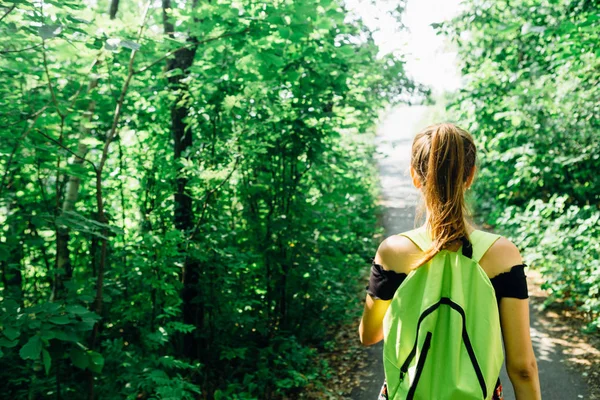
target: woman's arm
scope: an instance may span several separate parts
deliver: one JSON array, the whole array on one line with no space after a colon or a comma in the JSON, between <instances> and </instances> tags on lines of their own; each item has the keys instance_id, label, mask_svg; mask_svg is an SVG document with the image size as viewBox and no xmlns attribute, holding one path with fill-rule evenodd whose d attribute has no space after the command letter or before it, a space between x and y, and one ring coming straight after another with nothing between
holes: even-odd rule
<instances>
[{"instance_id":1,"label":"woman's arm","mask_svg":"<svg viewBox=\"0 0 600 400\"><path fill-rule=\"evenodd\" d=\"M509 377L513 385L517 400L541 400L541 392L537 365L530 336L529 304L528 299L507 298L501 298L500 316L506 353L506 364Z\"/></svg>"},{"instance_id":2,"label":"woman's arm","mask_svg":"<svg viewBox=\"0 0 600 400\"><path fill-rule=\"evenodd\" d=\"M392 300L386 300L374 299L368 294L367 294L362 318L359 327L359 334L361 343L366 346L372 345L377 343L383 339L383 318Z\"/></svg>"},{"instance_id":3,"label":"woman's arm","mask_svg":"<svg viewBox=\"0 0 600 400\"><path fill-rule=\"evenodd\" d=\"M530 335L530 327L529 304L527 297L526 283L524 274L511 275L512 267L523 263L521 255L518 249L512 242L505 238L500 238L483 257L480 263L483 267L484 261L488 267L496 273L509 273L503 285L511 285L502 288L503 293L500 302L500 319L506 355L506 361L507 371L514 388L517 400L536 400L541 399L541 393L537 365Z\"/></svg>"},{"instance_id":4,"label":"woman's arm","mask_svg":"<svg viewBox=\"0 0 600 400\"><path fill-rule=\"evenodd\" d=\"M407 258L407 254L418 252L418 248L407 238L399 235L392 235L384 240L379 246L373 262L378 264L385 270L379 272L387 275L384 285L379 285L377 296L381 296L383 299L375 298L367 294L362 318L359 327L359 335L361 343L367 346L375 344L383 339L383 319L390 304L394 293L408 271L404 270L404 262ZM374 278L372 271L371 278Z\"/></svg>"}]
</instances>

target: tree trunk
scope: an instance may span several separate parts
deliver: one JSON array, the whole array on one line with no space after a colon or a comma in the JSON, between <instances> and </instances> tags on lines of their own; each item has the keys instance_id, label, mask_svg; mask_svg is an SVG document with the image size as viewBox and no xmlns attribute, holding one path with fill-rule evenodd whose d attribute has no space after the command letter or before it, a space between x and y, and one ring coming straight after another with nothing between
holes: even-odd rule
<instances>
[{"instance_id":1,"label":"tree trunk","mask_svg":"<svg viewBox=\"0 0 600 400\"><path fill-rule=\"evenodd\" d=\"M21 262L24 255L22 240L24 228L22 218L22 210L14 200L7 204L7 220L8 230L6 234L6 241L3 245L6 251L6 258L2 263L4 293L3 297L12 299L22 306L23 302L22 279Z\"/></svg>"},{"instance_id":2,"label":"tree trunk","mask_svg":"<svg viewBox=\"0 0 600 400\"><path fill-rule=\"evenodd\" d=\"M200 293L198 285L200 280L200 263L186 254L184 263L182 280L183 284L182 296L183 304L183 322L197 327L198 332L203 328L203 306L196 300ZM172 132L174 141L174 160L176 164L183 153L192 146L192 132L185 122L189 112L185 105L178 105L183 96L182 91L187 89L181 86L180 80L186 73L169 79L172 89L181 91L171 109ZM192 200L186 192L188 179L184 177L178 177L176 183L174 219L175 227L183 232L186 237L190 234L193 228L193 217ZM195 53L195 48L178 52L176 57L169 63L168 70L179 68L185 72L192 65ZM200 357L200 345L193 332L184 336L184 353L188 358L196 359Z\"/></svg>"},{"instance_id":3,"label":"tree trunk","mask_svg":"<svg viewBox=\"0 0 600 400\"><path fill-rule=\"evenodd\" d=\"M56 254L54 283L52 299L56 299L62 297L64 290L64 282L69 281L72 277L72 266L70 260L70 251L68 245L70 238L69 228L65 226L57 226L56 237ZM92 100L89 105L88 109L84 115L78 147L76 152L77 156L73 158L72 165L77 166L83 165L85 155L88 150L88 146L82 141L90 135L90 129L85 127L85 124L90 122L95 108L95 104ZM68 177L65 196L62 207L62 216L66 215L74 210L74 206L78 199L81 180L78 176L73 175ZM96 78L89 83L88 92L98 83Z\"/></svg>"},{"instance_id":4,"label":"tree trunk","mask_svg":"<svg viewBox=\"0 0 600 400\"><path fill-rule=\"evenodd\" d=\"M118 11L119 4L119 0L111 0L111 3L109 13L110 19L113 20L116 18L116 15Z\"/></svg>"},{"instance_id":5,"label":"tree trunk","mask_svg":"<svg viewBox=\"0 0 600 400\"><path fill-rule=\"evenodd\" d=\"M102 237L100 240L100 254L98 262L98 266L96 282L96 293L94 303L94 311L99 315L101 319L95 323L90 340L90 348L94 350L98 338L102 323L102 315L104 300L103 289L104 291L104 276L107 259L108 245L107 241L109 220L105 212L103 193L103 181L102 174L108 158L110 146L117 134L119 122L122 114L124 101L134 74L134 62L138 51L134 49L131 52L127 69L128 71L115 107L111 128L105 139L99 163L95 167L95 173L96 177L95 181L96 195L97 221L105 225L102 229ZM149 10L152 2L148 1L142 14L142 21L138 30L137 41L140 42L145 27ZM88 369L88 400L94 400L94 377L92 372Z\"/></svg>"},{"instance_id":6,"label":"tree trunk","mask_svg":"<svg viewBox=\"0 0 600 400\"><path fill-rule=\"evenodd\" d=\"M184 104L180 104L187 87L182 81L188 74L188 70L193 63L197 47L196 45L176 52L174 57L167 62L167 71L181 69L182 73L168 78L170 90L178 94L171 108L171 122L174 145L174 161L178 166L178 161L182 154L193 145L192 130L185 122L188 115L188 107ZM202 304L196 300L200 294L199 285L201 272L200 263L186 254L183 269L182 280L183 286L182 295L182 302L183 322L195 326L201 332L204 322L204 312ZM176 180L176 191L174 197L174 221L175 227L183 232L186 238L191 233L194 224L192 200L186 192L186 187L189 179L180 176ZM184 344L183 354L191 359L199 359L202 346L193 333L184 335L183 345ZM171 7L170 0L162 0L164 30L167 35L172 36L174 27L169 20L168 11ZM192 37L187 40L193 43L197 40Z\"/></svg>"}]
</instances>

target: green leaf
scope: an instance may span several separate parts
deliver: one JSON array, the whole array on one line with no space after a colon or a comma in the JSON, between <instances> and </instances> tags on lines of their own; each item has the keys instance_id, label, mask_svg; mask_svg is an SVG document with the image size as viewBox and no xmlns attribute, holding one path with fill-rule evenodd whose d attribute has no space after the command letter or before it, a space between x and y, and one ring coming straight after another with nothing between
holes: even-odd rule
<instances>
[{"instance_id":1,"label":"green leaf","mask_svg":"<svg viewBox=\"0 0 600 400\"><path fill-rule=\"evenodd\" d=\"M356 56L356 54L355 47L350 45L344 45L340 47L339 46L338 52L343 55L347 57L352 57Z\"/></svg>"},{"instance_id":2,"label":"green leaf","mask_svg":"<svg viewBox=\"0 0 600 400\"><path fill-rule=\"evenodd\" d=\"M4 261L8 260L9 256L10 256L10 252L8 248L5 243L0 243L0 261Z\"/></svg>"},{"instance_id":3,"label":"green leaf","mask_svg":"<svg viewBox=\"0 0 600 400\"><path fill-rule=\"evenodd\" d=\"M284 61L281 57L270 52L262 52L260 53L259 53L258 57L266 63L270 65L273 65L278 67L283 65Z\"/></svg>"},{"instance_id":4,"label":"green leaf","mask_svg":"<svg viewBox=\"0 0 600 400\"><path fill-rule=\"evenodd\" d=\"M526 35L530 33L542 33L546 30L546 26L533 26L531 23L527 22L521 28L521 33L522 35Z\"/></svg>"},{"instance_id":5,"label":"green leaf","mask_svg":"<svg viewBox=\"0 0 600 400\"><path fill-rule=\"evenodd\" d=\"M105 45L105 49L109 51L115 51L117 50L120 43L120 39L114 38L110 38L108 39L107 39L104 45Z\"/></svg>"},{"instance_id":6,"label":"green leaf","mask_svg":"<svg viewBox=\"0 0 600 400\"><path fill-rule=\"evenodd\" d=\"M62 32L62 27L59 25L42 25L42 26L38 28L38 34L45 40L50 39L58 35Z\"/></svg>"},{"instance_id":7,"label":"green leaf","mask_svg":"<svg viewBox=\"0 0 600 400\"><path fill-rule=\"evenodd\" d=\"M233 96L227 95L229 96L225 96L223 103L223 108L227 111L231 111L232 109L238 105L238 100L237 96Z\"/></svg>"},{"instance_id":8,"label":"green leaf","mask_svg":"<svg viewBox=\"0 0 600 400\"><path fill-rule=\"evenodd\" d=\"M81 327L85 329L83 330L92 330L95 324L98 319L95 315L91 315L83 318L79 325Z\"/></svg>"},{"instance_id":9,"label":"green leaf","mask_svg":"<svg viewBox=\"0 0 600 400\"><path fill-rule=\"evenodd\" d=\"M0 337L0 347L12 348L16 346L19 342L18 340L10 341L3 337Z\"/></svg>"},{"instance_id":10,"label":"green leaf","mask_svg":"<svg viewBox=\"0 0 600 400\"><path fill-rule=\"evenodd\" d=\"M5 299L0 306L0 310L4 310L7 313L13 314L17 312L17 311L20 307L18 303L12 299Z\"/></svg>"},{"instance_id":11,"label":"green leaf","mask_svg":"<svg viewBox=\"0 0 600 400\"><path fill-rule=\"evenodd\" d=\"M94 351L89 351L88 354L90 363L89 365L89 369L93 372L97 373L101 373L104 365L104 360L103 356L99 353Z\"/></svg>"},{"instance_id":12,"label":"green leaf","mask_svg":"<svg viewBox=\"0 0 600 400\"><path fill-rule=\"evenodd\" d=\"M20 336L20 332L16 329L12 327L7 327L3 330L3 334L11 341L13 341L16 339Z\"/></svg>"},{"instance_id":13,"label":"green leaf","mask_svg":"<svg viewBox=\"0 0 600 400\"><path fill-rule=\"evenodd\" d=\"M68 315L61 315L59 316L54 316L50 318L49 317L49 322L59 325L65 325L70 323L70 319L69 319Z\"/></svg>"},{"instance_id":14,"label":"green leaf","mask_svg":"<svg viewBox=\"0 0 600 400\"><path fill-rule=\"evenodd\" d=\"M49 352L45 349L43 349L42 352L42 357L45 369L46 375L48 375L51 367L51 358Z\"/></svg>"},{"instance_id":15,"label":"green leaf","mask_svg":"<svg viewBox=\"0 0 600 400\"><path fill-rule=\"evenodd\" d=\"M64 331L59 331L55 332L55 338L61 340L61 341L72 342L77 342L79 339L76 334L72 331L71 330L68 330Z\"/></svg>"},{"instance_id":16,"label":"green leaf","mask_svg":"<svg viewBox=\"0 0 600 400\"><path fill-rule=\"evenodd\" d=\"M66 311L69 313L77 315L83 315L89 313L90 311L86 308L80 305L71 305L66 307Z\"/></svg>"},{"instance_id":17,"label":"green leaf","mask_svg":"<svg viewBox=\"0 0 600 400\"><path fill-rule=\"evenodd\" d=\"M497 30L500 33L505 33L515 31L521 28L521 24L517 23L511 23L507 24L502 24L498 25Z\"/></svg>"},{"instance_id":18,"label":"green leaf","mask_svg":"<svg viewBox=\"0 0 600 400\"><path fill-rule=\"evenodd\" d=\"M66 174L74 177L78 177L84 179L88 178L88 172L89 170L86 165L76 164L67 164L63 169L63 170Z\"/></svg>"},{"instance_id":19,"label":"green leaf","mask_svg":"<svg viewBox=\"0 0 600 400\"><path fill-rule=\"evenodd\" d=\"M282 38L286 39L290 38L292 34L292 30L288 27L279 27L278 29L279 33Z\"/></svg>"},{"instance_id":20,"label":"green leaf","mask_svg":"<svg viewBox=\"0 0 600 400\"><path fill-rule=\"evenodd\" d=\"M119 44L120 46L136 51L140 49L141 45L135 42L127 40L121 40Z\"/></svg>"},{"instance_id":21,"label":"green leaf","mask_svg":"<svg viewBox=\"0 0 600 400\"><path fill-rule=\"evenodd\" d=\"M40 306L40 311L44 312L48 314L54 314L58 312L59 309L60 311L61 305L57 303L52 302L50 303L45 303L41 305Z\"/></svg>"},{"instance_id":22,"label":"green leaf","mask_svg":"<svg viewBox=\"0 0 600 400\"><path fill-rule=\"evenodd\" d=\"M56 218L56 222L58 225L62 225L78 231L91 234L102 238L106 238L102 235L104 228L114 233L121 233L118 228L108 225L100 223L98 221L84 217L76 212L70 211L72 212L63 212L60 217ZM83 296L78 299L82 300Z\"/></svg>"},{"instance_id":23,"label":"green leaf","mask_svg":"<svg viewBox=\"0 0 600 400\"><path fill-rule=\"evenodd\" d=\"M174 69L167 71L164 75L165 78L168 78L180 75L183 75L183 70L180 68L174 68Z\"/></svg>"},{"instance_id":24,"label":"green leaf","mask_svg":"<svg viewBox=\"0 0 600 400\"><path fill-rule=\"evenodd\" d=\"M84 370L88 367L89 363L89 358L86 353L82 350L76 347L75 347L71 350L70 355L70 357L73 364L75 366L83 370Z\"/></svg>"},{"instance_id":25,"label":"green leaf","mask_svg":"<svg viewBox=\"0 0 600 400\"><path fill-rule=\"evenodd\" d=\"M86 47L97 50L101 49L103 45L103 41L102 40L98 38L94 38L92 42L88 42L86 43Z\"/></svg>"},{"instance_id":26,"label":"green leaf","mask_svg":"<svg viewBox=\"0 0 600 400\"><path fill-rule=\"evenodd\" d=\"M45 329L42 329L39 334L42 339L46 341L56 338L57 336L58 331L51 329L46 329L50 326L47 326L49 325L45 326Z\"/></svg>"},{"instance_id":27,"label":"green leaf","mask_svg":"<svg viewBox=\"0 0 600 400\"><path fill-rule=\"evenodd\" d=\"M90 24L91 22L87 20L72 16L73 15L67 15L67 20L69 20L71 22L77 23Z\"/></svg>"},{"instance_id":28,"label":"green leaf","mask_svg":"<svg viewBox=\"0 0 600 400\"><path fill-rule=\"evenodd\" d=\"M173 321L168 324L168 327L173 330L180 332L187 333L193 332L196 328L195 326L190 324L186 324L179 322Z\"/></svg>"},{"instance_id":29,"label":"green leaf","mask_svg":"<svg viewBox=\"0 0 600 400\"><path fill-rule=\"evenodd\" d=\"M30 359L35 360L39 358L42 348L42 344L41 339L38 335L34 335L36 336L31 337L27 343L20 349L19 353L22 359Z\"/></svg>"}]
</instances>

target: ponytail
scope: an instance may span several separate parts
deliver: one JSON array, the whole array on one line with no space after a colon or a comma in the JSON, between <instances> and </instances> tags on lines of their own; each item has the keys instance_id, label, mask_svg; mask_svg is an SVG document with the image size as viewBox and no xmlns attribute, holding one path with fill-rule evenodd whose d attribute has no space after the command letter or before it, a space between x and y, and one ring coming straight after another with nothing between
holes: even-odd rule
<instances>
[{"instance_id":1,"label":"ponytail","mask_svg":"<svg viewBox=\"0 0 600 400\"><path fill-rule=\"evenodd\" d=\"M475 145L470 134L462 129L452 124L445 123L428 127L414 138L412 150L411 163L422 183L422 189L429 214L429 219L426 227L430 232L432 239L432 247L426 250L422 258L418 259L414 268L418 268L429 261L441 250L451 243L467 235L465 220L467 212L464 197L464 185L475 163L476 157Z\"/></svg>"}]
</instances>

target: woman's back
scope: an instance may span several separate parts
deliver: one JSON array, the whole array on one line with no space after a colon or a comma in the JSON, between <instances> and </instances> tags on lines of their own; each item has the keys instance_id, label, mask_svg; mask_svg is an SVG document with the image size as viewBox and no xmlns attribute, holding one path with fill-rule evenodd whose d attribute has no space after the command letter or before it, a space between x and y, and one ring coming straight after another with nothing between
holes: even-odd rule
<instances>
[{"instance_id":1,"label":"woman's back","mask_svg":"<svg viewBox=\"0 0 600 400\"><path fill-rule=\"evenodd\" d=\"M409 274L412 269L413 260L424 252L418 246L405 236L399 235L392 235L382 242L375 258L375 262L383 266L385 270L391 270L397 273ZM503 273L509 272L513 266L523 264L522 258L518 249L514 244L504 237L500 237L484 254L479 263L489 278L491 279ZM451 251L457 251L463 243L458 241L446 248ZM471 228L467 228L469 237L475 229Z\"/></svg>"}]
</instances>

